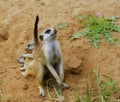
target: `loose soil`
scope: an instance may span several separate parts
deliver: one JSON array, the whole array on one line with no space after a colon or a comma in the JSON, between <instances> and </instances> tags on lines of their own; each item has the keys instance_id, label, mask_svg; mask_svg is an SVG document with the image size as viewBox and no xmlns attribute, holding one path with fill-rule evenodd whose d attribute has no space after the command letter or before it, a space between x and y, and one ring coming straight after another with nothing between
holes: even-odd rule
<instances>
[{"instance_id":1,"label":"loose soil","mask_svg":"<svg viewBox=\"0 0 120 102\"><path fill-rule=\"evenodd\" d=\"M118 82L118 92L114 95L113 99L120 97L120 48L115 45L111 45L103 40L98 49L97 49L89 43L87 38L81 38L77 40L72 41L71 36L81 28L80 23L76 17L76 15L81 14L88 14L93 11L96 14L101 14L105 17L120 16L120 0L0 0L0 60L0 98L1 102L54 102L47 99L48 95L46 90L46 97L43 98L39 96L38 88L37 88L34 77L30 77L26 79L23 78L19 69L21 65L16 59L24 53L24 49L28 41L30 41L33 37L33 29L36 15L38 14L40 18L39 27L39 33L43 31L45 28L52 27L58 27L58 24L67 22L69 25L62 30L58 28L59 36L59 42L60 40L63 56L64 65L65 73L65 82L69 84L70 88L62 91L63 95L65 96L66 102L76 102L77 100L76 94L77 94L75 90L78 89L81 94L84 95L86 94L86 83L89 79L90 73L91 70L99 65L99 73L103 75L107 75L111 77ZM118 33L114 33L114 35L120 39L120 35ZM53 89L49 88L50 92L53 92ZM120 21L117 22L120 24ZM47 89L46 87L45 85L45 89Z\"/></svg>"}]
</instances>

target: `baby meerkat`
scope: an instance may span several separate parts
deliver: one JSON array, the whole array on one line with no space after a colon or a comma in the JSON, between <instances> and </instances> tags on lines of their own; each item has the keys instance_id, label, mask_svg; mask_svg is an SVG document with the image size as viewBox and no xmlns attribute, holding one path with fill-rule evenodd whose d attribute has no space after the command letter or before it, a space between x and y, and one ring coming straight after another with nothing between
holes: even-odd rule
<instances>
[{"instance_id":1,"label":"baby meerkat","mask_svg":"<svg viewBox=\"0 0 120 102\"><path fill-rule=\"evenodd\" d=\"M25 66L32 60L34 59L34 40L32 40L28 42L25 48L25 51L27 51L27 54L22 54L21 57L18 58L18 61L23 64L21 68L19 69L21 70L25 70L27 68Z\"/></svg>"},{"instance_id":2,"label":"baby meerkat","mask_svg":"<svg viewBox=\"0 0 120 102\"><path fill-rule=\"evenodd\" d=\"M33 59L33 54L32 53L33 53L34 50L34 40L32 40L28 42L25 48L25 51L27 51L27 54L22 54L22 56L21 56L17 60L24 65L23 66L30 61L29 60ZM25 70L23 68L20 68L20 69ZM32 54L32 55L31 54ZM26 58L27 57L27 58Z\"/></svg>"},{"instance_id":3,"label":"baby meerkat","mask_svg":"<svg viewBox=\"0 0 120 102\"><path fill-rule=\"evenodd\" d=\"M42 43L42 49L46 59L49 64L54 67L54 68L60 77L63 82L64 78L64 71L63 66L62 55L60 45L58 41L58 33L56 29L54 28L49 28L45 30L44 31L39 37L41 39Z\"/></svg>"},{"instance_id":4,"label":"baby meerkat","mask_svg":"<svg viewBox=\"0 0 120 102\"><path fill-rule=\"evenodd\" d=\"M25 78L26 77L29 75L35 75L36 77L39 90L41 96L45 96L45 92L43 86L43 80L46 68L48 68L48 69L53 76L55 78L59 85L63 87L64 88L68 88L69 86L67 84L63 83L62 79L61 79L51 64L46 60L46 56L44 56L44 54L39 45L38 38L37 39L38 34L37 27L39 19L39 18L37 15L34 29L34 51L32 55L33 55L33 60L25 66L25 70L26 68L25 72L22 72L22 74ZM28 55L28 57L32 57L30 56ZM24 56L27 57L27 55Z\"/></svg>"}]
</instances>

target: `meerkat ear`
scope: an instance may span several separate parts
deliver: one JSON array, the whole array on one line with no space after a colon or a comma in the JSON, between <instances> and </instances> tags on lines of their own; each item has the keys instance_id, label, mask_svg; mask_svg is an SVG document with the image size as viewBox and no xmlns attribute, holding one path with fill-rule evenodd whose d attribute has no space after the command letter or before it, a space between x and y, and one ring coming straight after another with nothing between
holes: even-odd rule
<instances>
[{"instance_id":1,"label":"meerkat ear","mask_svg":"<svg viewBox=\"0 0 120 102\"><path fill-rule=\"evenodd\" d=\"M43 35L40 35L39 37L42 42L43 40Z\"/></svg>"}]
</instances>

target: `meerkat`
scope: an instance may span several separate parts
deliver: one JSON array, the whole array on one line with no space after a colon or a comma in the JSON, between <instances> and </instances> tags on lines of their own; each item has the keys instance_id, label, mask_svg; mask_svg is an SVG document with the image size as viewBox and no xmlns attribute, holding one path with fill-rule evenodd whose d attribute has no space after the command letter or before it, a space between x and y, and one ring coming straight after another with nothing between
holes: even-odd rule
<instances>
[{"instance_id":1,"label":"meerkat","mask_svg":"<svg viewBox=\"0 0 120 102\"><path fill-rule=\"evenodd\" d=\"M25 48L25 51L27 51L27 54L22 54L18 59L19 62L23 64L21 68L19 69L21 70L25 70L26 67L25 67L32 59L33 61L34 55L34 40L32 40L28 42Z\"/></svg>"},{"instance_id":2,"label":"meerkat","mask_svg":"<svg viewBox=\"0 0 120 102\"><path fill-rule=\"evenodd\" d=\"M33 59L33 54L32 53L34 53L33 51L34 51L34 40L32 40L27 43L26 47L25 47L25 51L27 51L27 54L23 54L17 60L21 63L23 64L22 66L24 66L26 63L30 62L29 60ZM27 59L26 56L27 56ZM32 54L32 55L31 54ZM20 69L21 69L21 68Z\"/></svg>"},{"instance_id":3,"label":"meerkat","mask_svg":"<svg viewBox=\"0 0 120 102\"><path fill-rule=\"evenodd\" d=\"M51 64L47 62L47 61L43 53L43 52L39 46L38 38L36 37L38 36L37 32L38 34L37 27L39 19L38 15L36 18L34 30L34 52L33 56L34 54L34 59L26 66L24 67L26 67L25 70L26 68L25 72L20 73L25 77L27 77L29 75L35 75L36 77L39 90L41 96L45 96L45 92L43 86L43 81L45 70L45 68L49 68L48 69L53 76L56 80L58 84L64 88L68 88L69 86L65 83L63 83L62 79L61 79ZM26 55L25 57L27 57Z\"/></svg>"},{"instance_id":4,"label":"meerkat","mask_svg":"<svg viewBox=\"0 0 120 102\"><path fill-rule=\"evenodd\" d=\"M23 54L22 57L27 58L25 57L30 58L34 58L34 40L30 40L32 41L28 42L27 46L25 47L25 51L29 52L27 54Z\"/></svg>"},{"instance_id":5,"label":"meerkat","mask_svg":"<svg viewBox=\"0 0 120 102\"><path fill-rule=\"evenodd\" d=\"M45 30L44 31L39 37L42 42L42 49L46 59L49 64L54 67L54 68L60 77L63 82L64 78L64 71L63 67L62 54L59 42L58 41L58 33L56 29L54 28L49 28Z\"/></svg>"},{"instance_id":6,"label":"meerkat","mask_svg":"<svg viewBox=\"0 0 120 102\"><path fill-rule=\"evenodd\" d=\"M28 43L25 48L25 51L27 51L27 54L22 54L21 57L18 58L18 61L23 64L21 68L20 66L20 70L25 70L26 68L26 67L30 61L34 59L34 40L32 40L29 42Z\"/></svg>"}]
</instances>

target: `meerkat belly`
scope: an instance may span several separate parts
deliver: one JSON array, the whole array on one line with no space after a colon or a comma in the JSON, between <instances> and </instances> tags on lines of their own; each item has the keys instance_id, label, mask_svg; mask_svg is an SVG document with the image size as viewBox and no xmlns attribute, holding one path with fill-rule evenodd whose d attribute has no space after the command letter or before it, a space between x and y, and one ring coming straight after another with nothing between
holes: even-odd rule
<instances>
[{"instance_id":1,"label":"meerkat belly","mask_svg":"<svg viewBox=\"0 0 120 102\"><path fill-rule=\"evenodd\" d=\"M44 44L43 49L45 51L43 51L46 58L48 62L52 64L52 65L56 63L58 63L59 59L60 54L59 56L60 53L59 50L56 49L58 49L56 45L54 43L50 43L45 45Z\"/></svg>"},{"instance_id":2,"label":"meerkat belly","mask_svg":"<svg viewBox=\"0 0 120 102\"><path fill-rule=\"evenodd\" d=\"M55 53L52 55L51 54L51 58L50 63L53 65L57 63L58 63L59 59L58 55Z\"/></svg>"}]
</instances>

